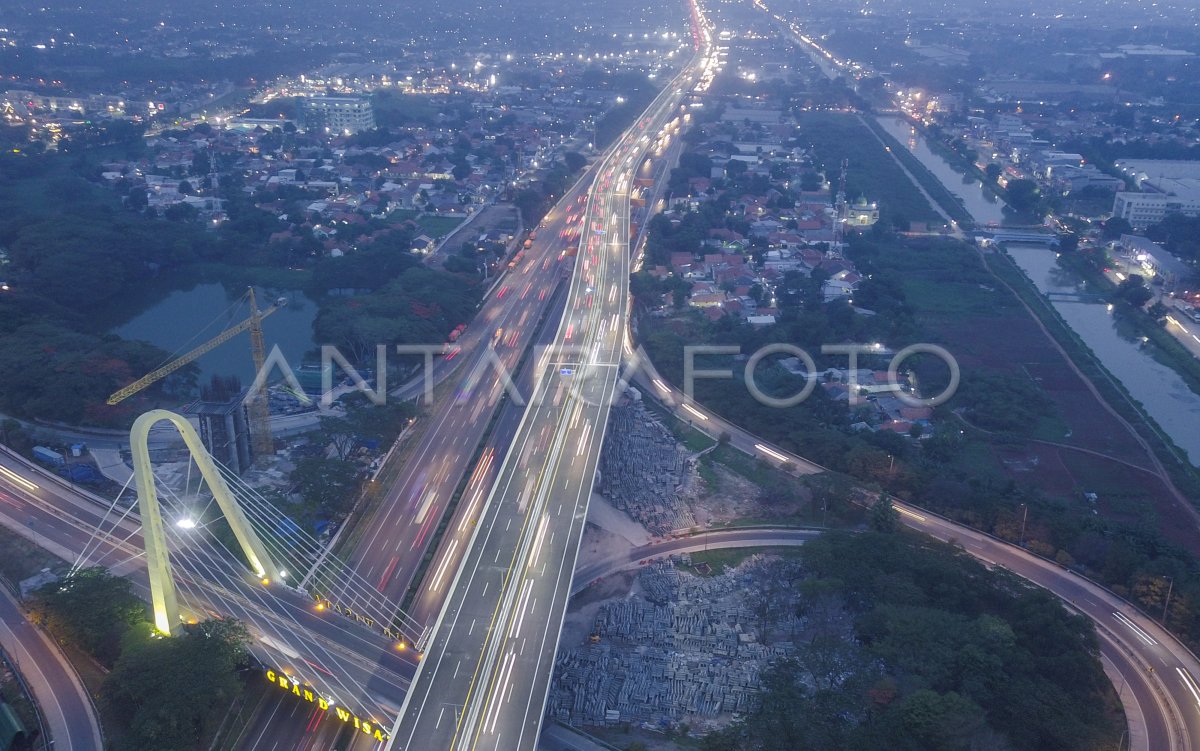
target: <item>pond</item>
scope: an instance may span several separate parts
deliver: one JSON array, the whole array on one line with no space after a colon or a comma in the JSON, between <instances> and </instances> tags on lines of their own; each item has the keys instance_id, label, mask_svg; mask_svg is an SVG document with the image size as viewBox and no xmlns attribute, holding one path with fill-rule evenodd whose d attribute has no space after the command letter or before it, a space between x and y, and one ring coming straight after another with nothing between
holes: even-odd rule
<instances>
[{"instance_id":1,"label":"pond","mask_svg":"<svg viewBox=\"0 0 1200 751\"><path fill-rule=\"evenodd\" d=\"M175 288L151 306L124 323L111 327L111 332L126 339L146 341L176 355L185 353L249 317L248 305L240 300L246 288L213 281L204 281L185 288ZM290 364L298 365L304 353L314 347L312 324L317 312L317 304L299 291L284 291L255 287L259 310L267 309L277 297L286 297L287 304L263 320L264 340L268 354L276 344ZM248 331L238 335L196 360L200 370L198 384L207 384L213 375L238 376L245 387L252 383L254 374Z\"/></svg>"}]
</instances>

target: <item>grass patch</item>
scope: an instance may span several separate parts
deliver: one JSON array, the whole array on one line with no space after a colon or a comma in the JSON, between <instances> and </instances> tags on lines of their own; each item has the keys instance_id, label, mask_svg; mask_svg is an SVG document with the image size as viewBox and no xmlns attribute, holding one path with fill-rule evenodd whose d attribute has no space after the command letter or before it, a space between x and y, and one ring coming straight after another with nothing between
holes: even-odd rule
<instances>
[{"instance_id":1,"label":"grass patch","mask_svg":"<svg viewBox=\"0 0 1200 751\"><path fill-rule=\"evenodd\" d=\"M728 568L735 568L751 556L760 554L775 555L788 558L799 558L799 552L795 546L780 546L782 547L748 548L733 548L709 550L690 554L691 565L676 564L677 568L702 576L709 577L719 576ZM706 566L708 572L702 573Z\"/></svg>"},{"instance_id":2,"label":"grass patch","mask_svg":"<svg viewBox=\"0 0 1200 751\"><path fill-rule=\"evenodd\" d=\"M798 485L802 484L799 480L770 465L756 457L752 457L728 445L721 445L710 454L712 460L724 466L735 473L760 486L781 479L790 480Z\"/></svg>"},{"instance_id":3,"label":"grass patch","mask_svg":"<svg viewBox=\"0 0 1200 751\"><path fill-rule=\"evenodd\" d=\"M5 527L0 527L0 575L16 586L21 580L31 577L47 567L54 571L66 567L66 562L36 545Z\"/></svg>"},{"instance_id":4,"label":"grass patch","mask_svg":"<svg viewBox=\"0 0 1200 751\"><path fill-rule=\"evenodd\" d=\"M411 220L416 220L421 214L420 210L412 209L395 209L388 213L387 219L389 222L399 224Z\"/></svg>"},{"instance_id":5,"label":"grass patch","mask_svg":"<svg viewBox=\"0 0 1200 751\"><path fill-rule=\"evenodd\" d=\"M870 200L876 200L888 215L914 221L941 222L941 217L920 192L911 189L912 181L888 153L873 131L854 114L826 112L802 112L799 116L800 136L821 159L828 179L836 179L841 161L847 159L850 167L847 177L847 194L851 196L864 195Z\"/></svg>"},{"instance_id":6,"label":"grass patch","mask_svg":"<svg viewBox=\"0 0 1200 751\"><path fill-rule=\"evenodd\" d=\"M925 167L907 148L887 132L869 115L862 118L869 129L883 141L891 149L891 153L909 170L920 185L963 229L970 229L974 224L974 220L956 196L948 190L942 182Z\"/></svg>"},{"instance_id":7,"label":"grass patch","mask_svg":"<svg viewBox=\"0 0 1200 751\"><path fill-rule=\"evenodd\" d=\"M677 441L690 451L696 453L710 448L717 443L714 439L694 427L683 423L672 415L656 398L643 398L643 404L658 417L661 423L669 429Z\"/></svg>"},{"instance_id":8,"label":"grass patch","mask_svg":"<svg viewBox=\"0 0 1200 751\"><path fill-rule=\"evenodd\" d=\"M991 314L995 312L999 301L996 291L986 289L978 284L963 283L942 281L917 275L903 280L903 289L908 299L914 302L922 316L943 316L951 318Z\"/></svg>"},{"instance_id":9,"label":"grass patch","mask_svg":"<svg viewBox=\"0 0 1200 751\"><path fill-rule=\"evenodd\" d=\"M440 238L446 236L460 225L465 220L461 217L450 217L434 215L423 215L415 219L423 233L434 238Z\"/></svg>"},{"instance_id":10,"label":"grass patch","mask_svg":"<svg viewBox=\"0 0 1200 751\"><path fill-rule=\"evenodd\" d=\"M1138 403L1103 366L1095 355L1078 336L1061 318L1007 254L999 253L990 255L987 264L997 277L1005 281L1029 306L1072 361L1096 387L1106 401L1146 439L1181 491L1189 496L1200 492L1200 473L1191 465L1186 456L1149 416L1145 414Z\"/></svg>"}]
</instances>

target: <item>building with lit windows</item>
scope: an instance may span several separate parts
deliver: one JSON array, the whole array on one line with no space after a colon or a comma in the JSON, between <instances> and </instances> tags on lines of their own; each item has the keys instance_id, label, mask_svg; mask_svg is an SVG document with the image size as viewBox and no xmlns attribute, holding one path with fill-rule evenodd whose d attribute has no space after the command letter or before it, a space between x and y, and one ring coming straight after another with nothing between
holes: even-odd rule
<instances>
[{"instance_id":1,"label":"building with lit windows","mask_svg":"<svg viewBox=\"0 0 1200 751\"><path fill-rule=\"evenodd\" d=\"M327 133L348 135L375 128L375 121L372 103L368 97L352 96L314 96L306 99L304 103L305 122L309 131L322 130Z\"/></svg>"}]
</instances>

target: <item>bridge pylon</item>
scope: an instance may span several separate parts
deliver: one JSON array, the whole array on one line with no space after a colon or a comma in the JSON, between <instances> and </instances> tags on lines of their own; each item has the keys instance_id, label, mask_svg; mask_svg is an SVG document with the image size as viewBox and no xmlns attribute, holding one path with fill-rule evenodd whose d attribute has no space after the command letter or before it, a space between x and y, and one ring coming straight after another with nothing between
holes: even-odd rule
<instances>
[{"instance_id":1,"label":"bridge pylon","mask_svg":"<svg viewBox=\"0 0 1200 751\"><path fill-rule=\"evenodd\" d=\"M181 622L163 522L149 454L149 430L158 423L166 420L178 431L232 530L253 572L266 583L281 579L279 570L247 518L205 447L200 436L184 416L165 410L157 409L142 414L135 422L130 432L130 444L145 546L155 627L165 635L170 635Z\"/></svg>"}]
</instances>

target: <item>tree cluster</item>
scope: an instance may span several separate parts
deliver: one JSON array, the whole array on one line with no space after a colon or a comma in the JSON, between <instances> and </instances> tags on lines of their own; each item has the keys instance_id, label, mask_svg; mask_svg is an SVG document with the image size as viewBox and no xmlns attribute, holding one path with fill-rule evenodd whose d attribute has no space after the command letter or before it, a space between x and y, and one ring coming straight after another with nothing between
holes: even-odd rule
<instances>
[{"instance_id":1,"label":"tree cluster","mask_svg":"<svg viewBox=\"0 0 1200 751\"><path fill-rule=\"evenodd\" d=\"M728 730L704 739L705 751L761 751L887 749L903 751L1003 751L1019 749L1066 751L1105 748L1120 734L1109 708L1108 685L1099 663L1097 639L1087 619L1067 612L1053 596L1024 583L1005 571L987 569L954 548L901 535L833 533L804 546L802 557L810 578L805 583L805 614L811 626L828 620L830 605L853 622L854 643L816 626L795 657L768 674L761 708Z\"/></svg>"}]
</instances>

